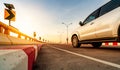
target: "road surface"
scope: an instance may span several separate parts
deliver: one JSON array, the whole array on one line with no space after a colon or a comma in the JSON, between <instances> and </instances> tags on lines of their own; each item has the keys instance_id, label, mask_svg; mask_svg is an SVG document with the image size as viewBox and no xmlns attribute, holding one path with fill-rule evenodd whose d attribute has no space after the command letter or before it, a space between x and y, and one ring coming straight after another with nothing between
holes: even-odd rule
<instances>
[{"instance_id":1,"label":"road surface","mask_svg":"<svg viewBox=\"0 0 120 70\"><path fill-rule=\"evenodd\" d=\"M39 52L38 55L36 62L33 68L33 70L120 70L120 47L115 47L103 46L100 48L94 48L90 45L83 45L79 48L74 48L70 45L66 46L68 45L52 44L47 44L43 46Z\"/></svg>"}]
</instances>

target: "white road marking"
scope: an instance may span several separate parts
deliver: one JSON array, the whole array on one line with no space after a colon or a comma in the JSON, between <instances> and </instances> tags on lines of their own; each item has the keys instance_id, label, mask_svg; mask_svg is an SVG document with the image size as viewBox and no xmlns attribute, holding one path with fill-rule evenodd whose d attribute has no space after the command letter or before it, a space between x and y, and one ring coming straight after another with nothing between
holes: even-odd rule
<instances>
[{"instance_id":1,"label":"white road marking","mask_svg":"<svg viewBox=\"0 0 120 70\"><path fill-rule=\"evenodd\" d=\"M101 63L108 65L113 67L120 68L120 65L115 63L110 62L103 60L95 58L81 54L80 54L66 50L55 47L50 47L61 51L62 51L72 54L78 56L86 58L90 60L91 60Z\"/></svg>"}]
</instances>

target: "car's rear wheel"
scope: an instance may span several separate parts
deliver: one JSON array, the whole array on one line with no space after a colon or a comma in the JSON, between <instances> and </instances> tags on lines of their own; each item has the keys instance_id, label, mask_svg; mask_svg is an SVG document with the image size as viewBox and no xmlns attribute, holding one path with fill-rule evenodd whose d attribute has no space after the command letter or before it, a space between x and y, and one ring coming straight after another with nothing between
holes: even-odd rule
<instances>
[{"instance_id":1,"label":"car's rear wheel","mask_svg":"<svg viewBox=\"0 0 120 70\"><path fill-rule=\"evenodd\" d=\"M75 35L73 35L72 38L72 45L74 48L78 48L82 45L79 43L79 40L77 36Z\"/></svg>"},{"instance_id":2,"label":"car's rear wheel","mask_svg":"<svg viewBox=\"0 0 120 70\"><path fill-rule=\"evenodd\" d=\"M102 43L103 42L96 42L92 43L92 45L94 48L98 48L101 47Z\"/></svg>"}]
</instances>

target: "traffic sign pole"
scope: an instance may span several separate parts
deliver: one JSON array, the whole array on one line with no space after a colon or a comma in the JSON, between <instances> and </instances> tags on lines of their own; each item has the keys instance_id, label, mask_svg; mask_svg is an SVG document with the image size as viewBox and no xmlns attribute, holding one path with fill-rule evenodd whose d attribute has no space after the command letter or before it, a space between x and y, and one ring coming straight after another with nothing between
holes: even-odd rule
<instances>
[{"instance_id":1,"label":"traffic sign pole","mask_svg":"<svg viewBox=\"0 0 120 70\"><path fill-rule=\"evenodd\" d=\"M11 26L11 20L9 20L9 26Z\"/></svg>"}]
</instances>

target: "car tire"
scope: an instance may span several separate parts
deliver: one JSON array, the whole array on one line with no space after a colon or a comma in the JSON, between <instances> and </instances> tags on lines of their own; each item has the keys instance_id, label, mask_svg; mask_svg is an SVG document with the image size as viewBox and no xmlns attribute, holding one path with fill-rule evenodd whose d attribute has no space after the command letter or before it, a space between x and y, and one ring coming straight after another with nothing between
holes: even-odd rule
<instances>
[{"instance_id":1,"label":"car tire","mask_svg":"<svg viewBox=\"0 0 120 70\"><path fill-rule=\"evenodd\" d=\"M94 48L98 48L101 47L102 43L103 42L96 42L92 43L92 45Z\"/></svg>"},{"instance_id":2,"label":"car tire","mask_svg":"<svg viewBox=\"0 0 120 70\"><path fill-rule=\"evenodd\" d=\"M77 36L78 35L73 35L72 38L72 45L74 48L78 48L82 45L79 43L79 40Z\"/></svg>"}]
</instances>

